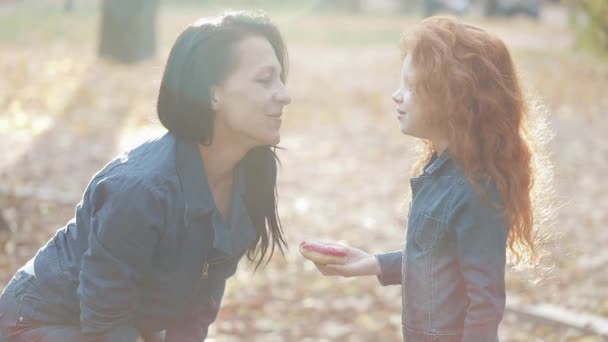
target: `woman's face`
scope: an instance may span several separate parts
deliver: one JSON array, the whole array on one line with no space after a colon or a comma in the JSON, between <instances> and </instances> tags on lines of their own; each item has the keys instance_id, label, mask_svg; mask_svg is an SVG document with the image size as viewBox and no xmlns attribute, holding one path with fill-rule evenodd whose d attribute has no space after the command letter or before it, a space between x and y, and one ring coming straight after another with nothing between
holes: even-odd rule
<instances>
[{"instance_id":1,"label":"woman's face","mask_svg":"<svg viewBox=\"0 0 608 342\"><path fill-rule=\"evenodd\" d=\"M270 43L263 36L250 36L236 43L233 50L236 58L236 62L234 67L223 82L212 89L212 102L215 115L215 132L216 136L222 135L229 139L234 139L250 147L262 145L275 145L279 143L283 108L290 103L291 99L284 84L280 78L281 66Z\"/></svg>"},{"instance_id":2,"label":"woman's face","mask_svg":"<svg viewBox=\"0 0 608 342\"><path fill-rule=\"evenodd\" d=\"M397 105L396 111L402 133L412 136L424 139L433 139L433 131L428 122L428 118L424 117L423 111L418 101L410 82L414 77L414 72L412 64L411 55L407 54L403 62L400 80L400 88L391 96Z\"/></svg>"}]
</instances>

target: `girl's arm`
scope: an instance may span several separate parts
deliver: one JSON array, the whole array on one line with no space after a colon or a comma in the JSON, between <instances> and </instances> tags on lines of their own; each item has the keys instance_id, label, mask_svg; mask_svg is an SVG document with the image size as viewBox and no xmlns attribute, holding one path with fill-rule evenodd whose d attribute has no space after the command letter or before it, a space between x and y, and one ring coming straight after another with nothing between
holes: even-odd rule
<instances>
[{"instance_id":1,"label":"girl's arm","mask_svg":"<svg viewBox=\"0 0 608 342\"><path fill-rule=\"evenodd\" d=\"M378 274L378 279L383 286L392 285L402 285L402 263L403 251L396 251L387 253L377 254L376 257L378 260L381 271L379 275Z\"/></svg>"},{"instance_id":2,"label":"girl's arm","mask_svg":"<svg viewBox=\"0 0 608 342\"><path fill-rule=\"evenodd\" d=\"M342 265L334 264L330 264L324 265L315 263L316 267L320 270L323 275L330 276L338 276L349 277L377 275L378 276L381 272L380 264L377 257L362 250L348 246L344 246L347 252L346 263Z\"/></svg>"},{"instance_id":3,"label":"girl's arm","mask_svg":"<svg viewBox=\"0 0 608 342\"><path fill-rule=\"evenodd\" d=\"M453 227L456 234L458 262L464 279L469 303L464 325L463 341L494 341L497 335L498 326L502 318L505 305L505 279L506 245L508 233L506 222L501 210L483 201L475 194L471 193L458 199L450 211L451 215L450 227Z\"/></svg>"}]
</instances>

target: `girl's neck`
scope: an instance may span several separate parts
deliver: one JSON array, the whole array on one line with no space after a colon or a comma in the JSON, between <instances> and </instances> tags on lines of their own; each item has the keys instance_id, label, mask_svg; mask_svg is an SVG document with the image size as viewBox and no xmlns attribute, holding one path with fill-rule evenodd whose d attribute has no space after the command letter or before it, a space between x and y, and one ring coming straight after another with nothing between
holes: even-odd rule
<instances>
[{"instance_id":1,"label":"girl's neck","mask_svg":"<svg viewBox=\"0 0 608 342\"><path fill-rule=\"evenodd\" d=\"M445 139L432 139L431 142L432 145L434 150L436 151L438 155L442 154L448 147L448 141Z\"/></svg>"}]
</instances>

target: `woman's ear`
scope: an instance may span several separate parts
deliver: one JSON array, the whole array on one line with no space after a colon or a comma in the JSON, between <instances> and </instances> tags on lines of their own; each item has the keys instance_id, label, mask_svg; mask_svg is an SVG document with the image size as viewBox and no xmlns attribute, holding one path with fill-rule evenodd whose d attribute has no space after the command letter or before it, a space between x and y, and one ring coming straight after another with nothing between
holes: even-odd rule
<instances>
[{"instance_id":1,"label":"woman's ear","mask_svg":"<svg viewBox=\"0 0 608 342\"><path fill-rule=\"evenodd\" d=\"M210 95L211 107L214 112L216 112L219 110L221 103L221 90L218 86L214 86L210 88Z\"/></svg>"}]
</instances>

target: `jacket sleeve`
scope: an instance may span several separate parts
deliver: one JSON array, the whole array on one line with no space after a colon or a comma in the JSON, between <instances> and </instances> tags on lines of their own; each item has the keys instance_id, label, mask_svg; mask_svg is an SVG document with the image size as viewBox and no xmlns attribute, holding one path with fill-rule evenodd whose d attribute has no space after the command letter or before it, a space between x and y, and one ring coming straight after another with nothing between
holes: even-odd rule
<instances>
[{"instance_id":1,"label":"jacket sleeve","mask_svg":"<svg viewBox=\"0 0 608 342\"><path fill-rule=\"evenodd\" d=\"M498 326L502 318L505 306L505 279L506 245L508 234L505 218L502 210L482 200L474 192L457 199L453 206L451 226L455 229L457 245L458 263L465 281L468 305L464 323L463 341L495 341L497 334Z\"/></svg>"},{"instance_id":2,"label":"jacket sleeve","mask_svg":"<svg viewBox=\"0 0 608 342\"><path fill-rule=\"evenodd\" d=\"M402 284L402 263L403 251L396 251L394 252L384 253L375 255L380 265L381 273L378 277L379 282L384 286L391 285L398 285Z\"/></svg>"},{"instance_id":3,"label":"jacket sleeve","mask_svg":"<svg viewBox=\"0 0 608 342\"><path fill-rule=\"evenodd\" d=\"M134 311L138 302L137 284L149 270L151 258L164 225L164 207L159 196L149 189L141 180L123 177L99 181L89 196L91 211L89 222L81 222L89 225L89 245L83 256L79 278L78 292L81 312L80 317L82 333L91 341L114 341L118 335L124 336L136 334L134 326Z\"/></svg>"},{"instance_id":4,"label":"jacket sleeve","mask_svg":"<svg viewBox=\"0 0 608 342\"><path fill-rule=\"evenodd\" d=\"M207 337L209 325L216 319L217 312L198 311L198 312L186 315L182 317L174 324L167 329L167 332L165 342L193 342L204 341Z\"/></svg>"}]
</instances>

